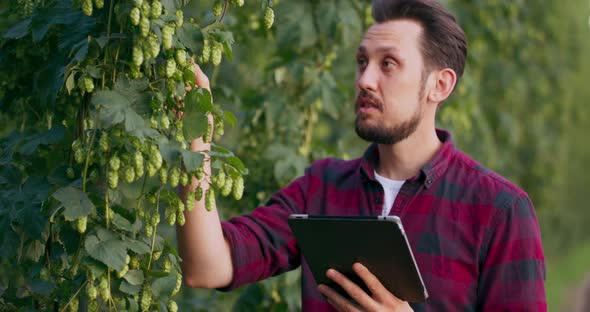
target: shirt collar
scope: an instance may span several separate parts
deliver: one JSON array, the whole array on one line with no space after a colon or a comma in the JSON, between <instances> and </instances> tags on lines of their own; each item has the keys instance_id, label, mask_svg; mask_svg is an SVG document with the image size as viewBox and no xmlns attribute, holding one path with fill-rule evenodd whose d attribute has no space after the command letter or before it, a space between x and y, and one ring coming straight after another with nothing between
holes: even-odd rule
<instances>
[{"instance_id":1,"label":"shirt collar","mask_svg":"<svg viewBox=\"0 0 590 312\"><path fill-rule=\"evenodd\" d=\"M441 177L448 167L451 160L456 153L456 150L449 131L441 129L436 129L437 136L442 143L441 147L435 156L421 169L419 174L407 181L416 181L422 183L427 188ZM374 181L376 181L374 172L379 159L378 151L376 143L372 143L367 149L362 157L359 169L362 178Z\"/></svg>"}]
</instances>

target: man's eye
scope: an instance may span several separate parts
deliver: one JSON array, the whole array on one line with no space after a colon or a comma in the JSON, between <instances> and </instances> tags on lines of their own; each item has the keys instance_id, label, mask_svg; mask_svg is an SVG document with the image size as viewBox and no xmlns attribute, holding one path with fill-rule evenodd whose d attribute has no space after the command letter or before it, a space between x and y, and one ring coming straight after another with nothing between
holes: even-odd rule
<instances>
[{"instance_id":1,"label":"man's eye","mask_svg":"<svg viewBox=\"0 0 590 312\"><path fill-rule=\"evenodd\" d=\"M383 67L390 68L395 66L395 62L394 62L390 60L387 60L383 62Z\"/></svg>"},{"instance_id":2,"label":"man's eye","mask_svg":"<svg viewBox=\"0 0 590 312\"><path fill-rule=\"evenodd\" d=\"M360 67L365 67L367 63L366 60L362 58L358 58L357 61L357 65Z\"/></svg>"}]
</instances>

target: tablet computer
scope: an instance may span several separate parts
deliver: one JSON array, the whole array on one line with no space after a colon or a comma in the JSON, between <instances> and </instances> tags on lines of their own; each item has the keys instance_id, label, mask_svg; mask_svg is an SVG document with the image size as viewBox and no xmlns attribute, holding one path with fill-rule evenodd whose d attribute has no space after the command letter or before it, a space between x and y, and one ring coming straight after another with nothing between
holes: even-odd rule
<instances>
[{"instance_id":1,"label":"tablet computer","mask_svg":"<svg viewBox=\"0 0 590 312\"><path fill-rule=\"evenodd\" d=\"M311 270L317 284L324 284L333 288L345 296L349 297L346 292L326 276L326 272L330 267L345 275L368 293L367 287L352 269L353 263L359 262L368 268L392 294L403 300L411 302L423 302L428 296L427 292L406 236L400 219L394 216L316 216L301 214L294 214L289 217L288 223L294 235Z\"/></svg>"}]
</instances>

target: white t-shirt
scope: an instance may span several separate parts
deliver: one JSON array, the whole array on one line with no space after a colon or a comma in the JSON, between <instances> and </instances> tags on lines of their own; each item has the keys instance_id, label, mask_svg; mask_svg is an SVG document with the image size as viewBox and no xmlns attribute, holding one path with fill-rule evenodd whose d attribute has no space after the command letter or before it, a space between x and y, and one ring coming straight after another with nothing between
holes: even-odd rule
<instances>
[{"instance_id":1,"label":"white t-shirt","mask_svg":"<svg viewBox=\"0 0 590 312\"><path fill-rule=\"evenodd\" d=\"M380 175L375 171L375 178L379 181L382 186L384 190L384 200L382 214L384 216L388 216L396 197L405 181L401 181L389 179L384 177Z\"/></svg>"}]
</instances>

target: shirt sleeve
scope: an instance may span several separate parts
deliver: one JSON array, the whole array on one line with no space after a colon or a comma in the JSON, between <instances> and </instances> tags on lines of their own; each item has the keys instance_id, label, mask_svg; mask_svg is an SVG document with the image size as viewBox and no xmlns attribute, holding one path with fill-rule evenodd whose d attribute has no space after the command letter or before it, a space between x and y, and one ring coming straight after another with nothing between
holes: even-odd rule
<instances>
[{"instance_id":1,"label":"shirt sleeve","mask_svg":"<svg viewBox=\"0 0 590 312\"><path fill-rule=\"evenodd\" d=\"M544 282L546 277L544 256L543 252L539 224L532 203L526 193L519 196L508 196L504 193L505 203L500 206L492 220L492 225L486 232L487 249L482 258L478 290L478 311L547 311Z\"/></svg>"},{"instance_id":2,"label":"shirt sleeve","mask_svg":"<svg viewBox=\"0 0 590 312\"><path fill-rule=\"evenodd\" d=\"M299 247L287 223L289 214L304 213L308 187L307 174L295 180L289 185L272 196L265 206L259 207L249 214L232 218L226 222L222 222L223 234L230 244L234 274L231 283L225 287L217 289L223 291L228 291L245 284L257 281L297 268L301 261Z\"/></svg>"}]
</instances>

